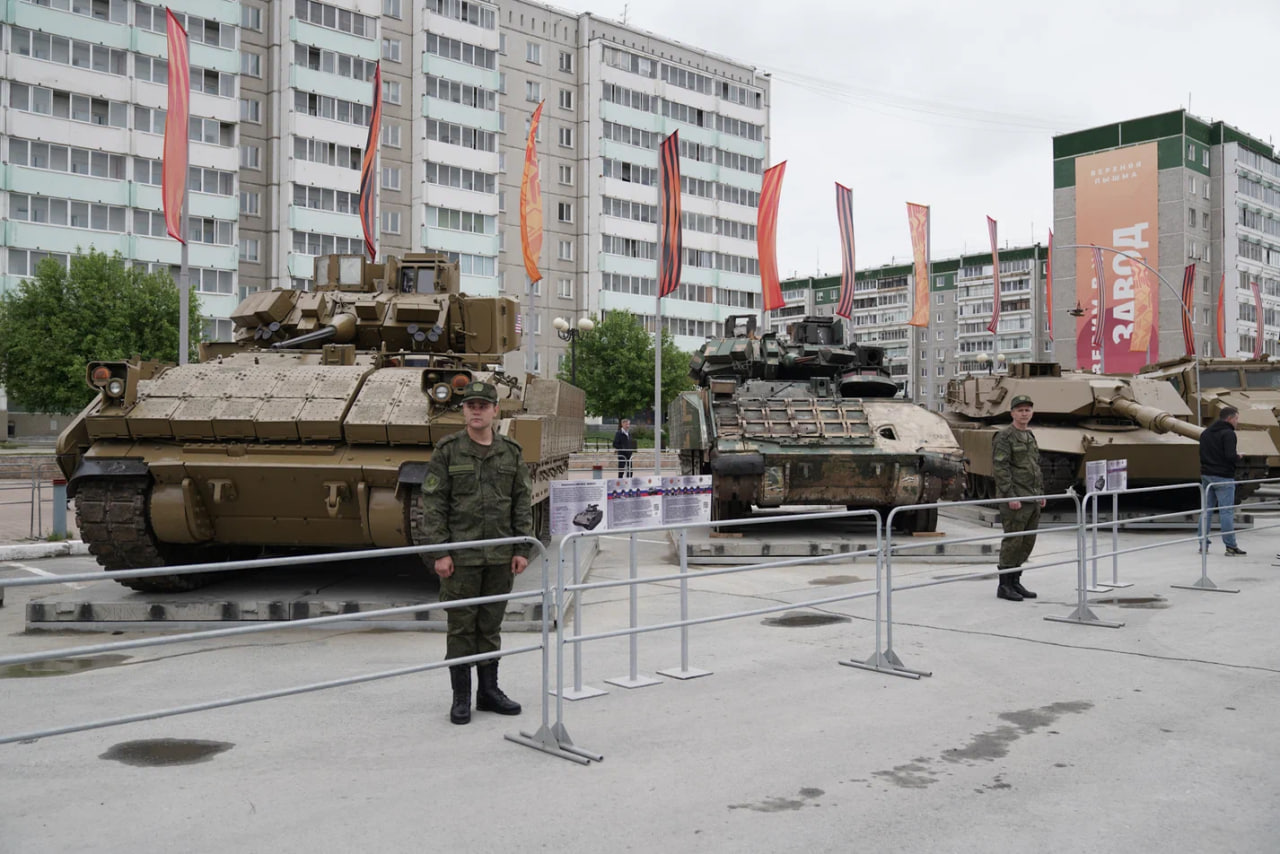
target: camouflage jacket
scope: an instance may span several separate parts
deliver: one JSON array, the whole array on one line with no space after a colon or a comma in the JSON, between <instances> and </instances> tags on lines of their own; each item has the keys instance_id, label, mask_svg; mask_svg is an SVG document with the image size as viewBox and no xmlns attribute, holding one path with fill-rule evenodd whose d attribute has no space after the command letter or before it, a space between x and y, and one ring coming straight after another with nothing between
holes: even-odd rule
<instances>
[{"instance_id":1,"label":"camouflage jacket","mask_svg":"<svg viewBox=\"0 0 1280 854\"><path fill-rule=\"evenodd\" d=\"M1043 480L1040 466L1038 446L1032 430L1019 430L1011 425L999 431L994 438L992 448L992 470L997 489L997 497L1004 498L1039 495L1043 493Z\"/></svg>"},{"instance_id":2,"label":"camouflage jacket","mask_svg":"<svg viewBox=\"0 0 1280 854\"><path fill-rule=\"evenodd\" d=\"M420 543L432 544L533 535L530 475L517 442L497 434L489 448L475 444L463 430L449 436L437 444L428 465L422 488L423 513ZM450 553L456 566L507 564L513 555L529 556L531 548L528 544L509 544L455 550ZM447 553L432 553L437 559Z\"/></svg>"}]
</instances>

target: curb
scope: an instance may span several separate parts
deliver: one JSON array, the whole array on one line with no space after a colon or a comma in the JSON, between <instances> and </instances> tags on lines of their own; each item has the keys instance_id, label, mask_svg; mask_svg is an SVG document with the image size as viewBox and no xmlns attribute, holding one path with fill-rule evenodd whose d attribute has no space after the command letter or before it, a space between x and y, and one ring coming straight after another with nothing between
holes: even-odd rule
<instances>
[{"instance_id":1,"label":"curb","mask_svg":"<svg viewBox=\"0 0 1280 854\"><path fill-rule=\"evenodd\" d=\"M27 560L66 556L85 555L90 554L87 545L78 539L58 542L34 542L23 544L16 544L0 545L0 561Z\"/></svg>"}]
</instances>

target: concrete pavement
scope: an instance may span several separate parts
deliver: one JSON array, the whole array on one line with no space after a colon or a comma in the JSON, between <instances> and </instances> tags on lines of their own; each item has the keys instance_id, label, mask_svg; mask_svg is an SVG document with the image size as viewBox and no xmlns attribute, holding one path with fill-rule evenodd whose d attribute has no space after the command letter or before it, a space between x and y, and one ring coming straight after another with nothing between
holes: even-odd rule
<instances>
[{"instance_id":1,"label":"concrete pavement","mask_svg":"<svg viewBox=\"0 0 1280 854\"><path fill-rule=\"evenodd\" d=\"M447 723L447 676L430 673L0 748L0 835L6 852L231 851L423 850L688 851L1272 851L1280 834L1280 739L1273 719L1280 696L1280 570L1272 567L1280 536L1261 527L1240 537L1248 557L1225 559L1216 543L1209 576L1238 595L1172 589L1200 577L1199 558L1187 544L1125 557L1120 576L1135 586L1093 598L1098 615L1127 625L1108 629L1044 621L1075 607L1074 567L1032 570L1023 579L1041 598L1018 604L995 600L992 580L963 581L896 594L894 648L908 666L934 672L919 682L840 666L839 660L865 659L876 649L871 599L691 627L690 664L713 675L627 691L603 680L628 673L627 639L592 641L583 650L585 681L610 693L565 706L565 727L578 746L605 754L605 761L583 768L504 741L502 734L537 727L539 655L512 656L501 665L504 688L527 707L520 719L477 713L470 727ZM86 670L39 679L11 669L0 693L0 734L184 704L439 660L445 639L439 634L303 631L135 650ZM693 578L689 606L696 617L865 590L875 565L867 560ZM23 634L20 617L29 589L11 590L0 620L4 654L82 644L84 635ZM584 631L609 631L628 625L627 592L611 588L583 594ZM644 674L679 665L678 631L641 635L638 667ZM641 622L667 622L679 614L677 589L667 582L641 588ZM627 542L606 538L591 580L626 577ZM643 536L639 549L644 574L670 571L675 554L670 544ZM976 567L896 563L900 583L957 576ZM1036 557L1070 552L1071 534L1044 534ZM204 748L203 762L156 766L157 760ZM1157 542L1168 533L1122 533L1124 545Z\"/></svg>"}]
</instances>

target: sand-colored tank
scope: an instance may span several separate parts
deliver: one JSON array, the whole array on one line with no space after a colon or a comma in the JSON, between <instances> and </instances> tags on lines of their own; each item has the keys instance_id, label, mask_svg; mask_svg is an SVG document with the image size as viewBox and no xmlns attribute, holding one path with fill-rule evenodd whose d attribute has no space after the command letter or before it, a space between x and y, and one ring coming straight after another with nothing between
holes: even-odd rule
<instances>
[{"instance_id":1,"label":"sand-colored tank","mask_svg":"<svg viewBox=\"0 0 1280 854\"><path fill-rule=\"evenodd\" d=\"M317 259L315 291L275 290L251 294L234 310L234 342L202 344L200 362L184 366L134 362L93 362L87 368L88 381L100 394L60 436L57 449L82 536L101 565L109 569L161 566L282 552L404 546L418 542L422 478L434 444L465 426L459 402L464 385L475 377L499 388L500 431L520 442L534 481L535 525L546 531L549 482L567 475L569 455L583 444L583 393L563 381L506 375L500 367L502 354L519 349L515 301L501 297L470 297L459 292L458 266L439 254L422 253L370 264L361 256L324 256ZM210 577L163 576L125 582L138 590L169 591L202 586Z\"/></svg>"},{"instance_id":2,"label":"sand-colored tank","mask_svg":"<svg viewBox=\"0 0 1280 854\"><path fill-rule=\"evenodd\" d=\"M963 466L960 449L942 418L905 400L894 399L897 389L883 365L883 348L843 342L842 327L830 318L807 318L794 324L788 339L755 334L755 316L741 316L726 321L731 337L712 339L693 357L692 374L701 387L678 396L669 412L670 447L678 449L684 474L712 474L714 511L720 520L745 515L751 508L790 505L835 505L886 510L895 506L959 498L963 488ZM936 510L898 514L904 530L931 531L936 529Z\"/></svg>"},{"instance_id":3,"label":"sand-colored tank","mask_svg":"<svg viewBox=\"0 0 1280 854\"><path fill-rule=\"evenodd\" d=\"M1057 363L1024 362L1012 365L1008 374L970 374L948 382L945 414L968 459L968 494L978 498L994 497L991 445L995 433L1010 423L1009 403L1016 395L1029 395L1035 404L1032 426L1039 447L1046 494L1060 493L1073 486L1082 489L1086 462L1094 460L1126 459L1128 486L1140 487L1199 481L1199 437L1204 428L1192 423L1193 413L1169 383L1143 376L1105 376L1081 372L1063 372ZM1267 457L1277 452L1266 433L1240 434L1241 478L1263 476Z\"/></svg>"}]
</instances>

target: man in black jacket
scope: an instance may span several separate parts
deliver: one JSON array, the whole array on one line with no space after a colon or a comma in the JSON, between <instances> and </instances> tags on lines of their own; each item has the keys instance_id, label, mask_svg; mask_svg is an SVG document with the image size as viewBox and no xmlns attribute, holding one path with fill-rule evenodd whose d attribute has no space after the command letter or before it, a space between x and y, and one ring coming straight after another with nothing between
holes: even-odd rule
<instances>
[{"instance_id":1,"label":"man in black jacket","mask_svg":"<svg viewBox=\"0 0 1280 854\"><path fill-rule=\"evenodd\" d=\"M620 421L619 428L615 434L612 446L617 452L618 470L618 477L622 478L632 476L632 458L635 447L635 441L630 434L630 420L625 418Z\"/></svg>"},{"instance_id":2,"label":"man in black jacket","mask_svg":"<svg viewBox=\"0 0 1280 854\"><path fill-rule=\"evenodd\" d=\"M1227 556L1238 556L1247 554L1238 547L1234 531L1235 464L1240 457L1237 451L1236 426L1239 420L1239 411L1233 407L1225 407L1220 411L1219 418L1202 433L1200 440L1201 481L1206 493L1205 509L1200 524L1201 550L1207 550L1209 543L1209 522L1214 506L1218 507L1220 526Z\"/></svg>"}]
</instances>

